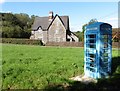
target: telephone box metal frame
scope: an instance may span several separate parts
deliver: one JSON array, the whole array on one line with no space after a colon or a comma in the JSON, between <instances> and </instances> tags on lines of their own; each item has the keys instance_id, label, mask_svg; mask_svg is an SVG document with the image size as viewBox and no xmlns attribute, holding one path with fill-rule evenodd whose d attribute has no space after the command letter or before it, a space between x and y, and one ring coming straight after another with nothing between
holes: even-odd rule
<instances>
[{"instance_id":1,"label":"telephone box metal frame","mask_svg":"<svg viewBox=\"0 0 120 91\"><path fill-rule=\"evenodd\" d=\"M91 77L97 79L97 78L108 77L111 72L111 68L112 54L112 26L110 24L101 22L97 22L92 24L91 24L87 26L86 25L86 29L84 33L84 56L85 54L84 61L84 70L85 76Z\"/></svg>"}]
</instances>

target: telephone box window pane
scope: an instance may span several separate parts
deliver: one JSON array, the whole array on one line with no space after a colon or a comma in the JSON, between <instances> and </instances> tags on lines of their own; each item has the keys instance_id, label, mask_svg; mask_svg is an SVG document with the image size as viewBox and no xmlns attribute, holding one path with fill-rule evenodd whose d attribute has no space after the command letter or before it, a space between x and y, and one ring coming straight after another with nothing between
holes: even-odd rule
<instances>
[{"instance_id":1,"label":"telephone box window pane","mask_svg":"<svg viewBox=\"0 0 120 91\"><path fill-rule=\"evenodd\" d=\"M89 40L90 43L95 43L95 41L93 40Z\"/></svg>"},{"instance_id":2,"label":"telephone box window pane","mask_svg":"<svg viewBox=\"0 0 120 91\"><path fill-rule=\"evenodd\" d=\"M88 38L88 35L86 35L86 38Z\"/></svg>"},{"instance_id":3,"label":"telephone box window pane","mask_svg":"<svg viewBox=\"0 0 120 91\"><path fill-rule=\"evenodd\" d=\"M102 38L103 42L108 42L108 35L102 35Z\"/></svg>"},{"instance_id":4,"label":"telephone box window pane","mask_svg":"<svg viewBox=\"0 0 120 91\"><path fill-rule=\"evenodd\" d=\"M90 62L94 62L95 56L94 54L89 54L90 60Z\"/></svg>"},{"instance_id":5,"label":"telephone box window pane","mask_svg":"<svg viewBox=\"0 0 120 91\"><path fill-rule=\"evenodd\" d=\"M94 34L90 35L88 35L90 39L91 38L96 38L96 35Z\"/></svg>"},{"instance_id":6,"label":"telephone box window pane","mask_svg":"<svg viewBox=\"0 0 120 91\"><path fill-rule=\"evenodd\" d=\"M106 39L108 38L108 35L103 35L103 38Z\"/></svg>"},{"instance_id":7,"label":"telephone box window pane","mask_svg":"<svg viewBox=\"0 0 120 91\"><path fill-rule=\"evenodd\" d=\"M90 45L90 48L95 48L97 46L93 45Z\"/></svg>"},{"instance_id":8,"label":"telephone box window pane","mask_svg":"<svg viewBox=\"0 0 120 91\"><path fill-rule=\"evenodd\" d=\"M103 53L104 58L105 57L108 57L108 53Z\"/></svg>"},{"instance_id":9,"label":"telephone box window pane","mask_svg":"<svg viewBox=\"0 0 120 91\"><path fill-rule=\"evenodd\" d=\"M90 62L94 62L94 59L90 59Z\"/></svg>"},{"instance_id":10,"label":"telephone box window pane","mask_svg":"<svg viewBox=\"0 0 120 91\"><path fill-rule=\"evenodd\" d=\"M95 55L94 54L90 54L88 55L92 58L95 58Z\"/></svg>"},{"instance_id":11,"label":"telephone box window pane","mask_svg":"<svg viewBox=\"0 0 120 91\"><path fill-rule=\"evenodd\" d=\"M90 63L91 68L92 67L95 67L95 64L94 63Z\"/></svg>"},{"instance_id":12,"label":"telephone box window pane","mask_svg":"<svg viewBox=\"0 0 120 91\"><path fill-rule=\"evenodd\" d=\"M90 68L90 71L95 72L95 69Z\"/></svg>"},{"instance_id":13,"label":"telephone box window pane","mask_svg":"<svg viewBox=\"0 0 120 91\"><path fill-rule=\"evenodd\" d=\"M108 42L108 39L104 39L104 42Z\"/></svg>"},{"instance_id":14,"label":"telephone box window pane","mask_svg":"<svg viewBox=\"0 0 120 91\"><path fill-rule=\"evenodd\" d=\"M108 58L104 58L104 62L107 62L108 60Z\"/></svg>"},{"instance_id":15,"label":"telephone box window pane","mask_svg":"<svg viewBox=\"0 0 120 91\"><path fill-rule=\"evenodd\" d=\"M104 43L104 48L107 48L108 46L108 44Z\"/></svg>"},{"instance_id":16,"label":"telephone box window pane","mask_svg":"<svg viewBox=\"0 0 120 91\"><path fill-rule=\"evenodd\" d=\"M86 43L93 43L91 44L95 43L95 40L91 39L93 40L86 40Z\"/></svg>"}]
</instances>

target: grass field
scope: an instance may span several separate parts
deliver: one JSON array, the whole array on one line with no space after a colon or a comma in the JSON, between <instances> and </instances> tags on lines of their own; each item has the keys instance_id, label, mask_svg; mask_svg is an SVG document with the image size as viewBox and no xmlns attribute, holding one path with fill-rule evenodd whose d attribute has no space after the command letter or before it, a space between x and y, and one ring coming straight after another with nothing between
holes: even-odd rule
<instances>
[{"instance_id":1,"label":"grass field","mask_svg":"<svg viewBox=\"0 0 120 91\"><path fill-rule=\"evenodd\" d=\"M83 74L84 58L84 52L83 48L75 48L51 47L46 47L27 45L17 45L7 44L3 44L2 47L2 89L42 89L47 88L53 89L57 88L62 89L66 86L71 86L71 88L74 88L73 82L69 81L69 78L82 74ZM112 51L114 63L116 65L113 65L114 70L113 74L116 75L116 74L120 76L120 64L118 63L116 63L116 61L118 57L118 50L114 49L113 48L113 53ZM86 87L82 85L82 88ZM95 87L97 85L94 85L94 89ZM102 82L100 81L101 82L97 84L99 84Z\"/></svg>"}]
</instances>

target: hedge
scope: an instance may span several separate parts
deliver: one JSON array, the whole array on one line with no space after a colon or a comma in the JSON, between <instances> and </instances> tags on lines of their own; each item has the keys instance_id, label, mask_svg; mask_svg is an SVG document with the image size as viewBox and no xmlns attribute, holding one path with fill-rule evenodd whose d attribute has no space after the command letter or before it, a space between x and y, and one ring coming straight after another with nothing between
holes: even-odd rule
<instances>
[{"instance_id":1,"label":"hedge","mask_svg":"<svg viewBox=\"0 0 120 91\"><path fill-rule=\"evenodd\" d=\"M24 39L12 38L0 38L0 40L3 40L1 41L0 42L0 43L4 43L17 44L22 44L35 45L43 45L42 41L40 40ZM48 46L64 46L77 47L84 47L84 43L82 42L49 42L45 45ZM112 42L112 47L115 48L120 48L120 44L119 46L120 42Z\"/></svg>"},{"instance_id":2,"label":"hedge","mask_svg":"<svg viewBox=\"0 0 120 91\"><path fill-rule=\"evenodd\" d=\"M0 42L4 43L17 44L27 44L30 45L28 44L33 45L43 45L42 41L38 40L27 39L23 39L11 38L2 38L1 40L3 41L0 41Z\"/></svg>"}]
</instances>

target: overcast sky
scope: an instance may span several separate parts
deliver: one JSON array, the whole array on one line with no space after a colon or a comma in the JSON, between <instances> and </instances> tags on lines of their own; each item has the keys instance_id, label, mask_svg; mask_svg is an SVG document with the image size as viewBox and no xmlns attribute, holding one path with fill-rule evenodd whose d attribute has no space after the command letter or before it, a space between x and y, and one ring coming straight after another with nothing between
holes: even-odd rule
<instances>
[{"instance_id":1,"label":"overcast sky","mask_svg":"<svg viewBox=\"0 0 120 91\"><path fill-rule=\"evenodd\" d=\"M114 28L118 27L118 2L7 2L0 4L1 6L1 12L5 12L20 13L27 13L29 15L46 16L48 16L49 11L53 11L55 16L55 14L58 14L60 16L65 15L69 16L70 27L71 31L81 31L82 29L82 25L87 23L91 20L90 19L96 18L96 19L101 22L105 22L111 24Z\"/></svg>"}]
</instances>

